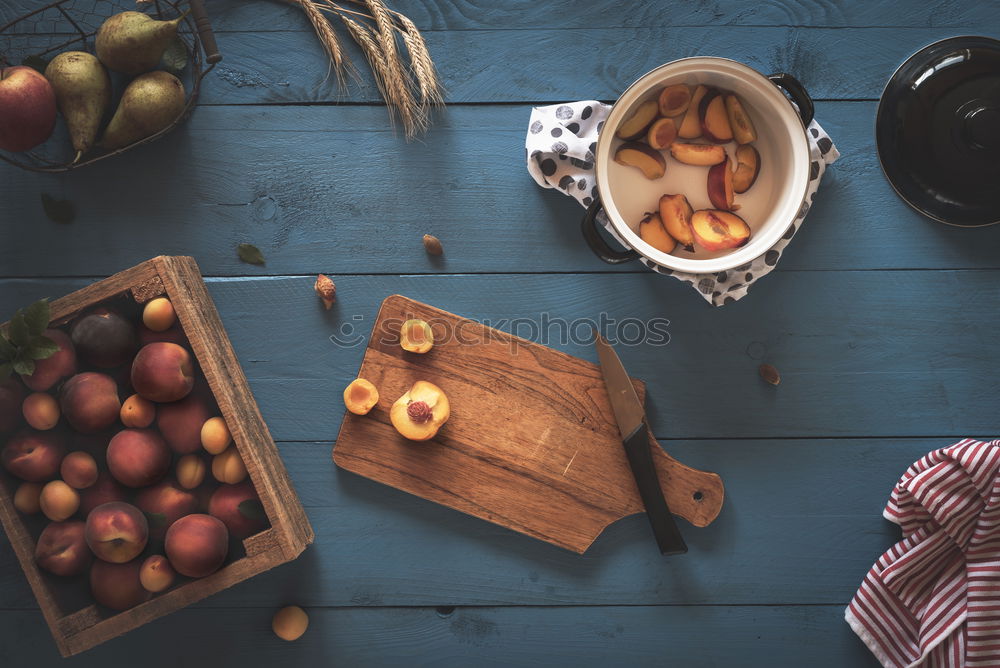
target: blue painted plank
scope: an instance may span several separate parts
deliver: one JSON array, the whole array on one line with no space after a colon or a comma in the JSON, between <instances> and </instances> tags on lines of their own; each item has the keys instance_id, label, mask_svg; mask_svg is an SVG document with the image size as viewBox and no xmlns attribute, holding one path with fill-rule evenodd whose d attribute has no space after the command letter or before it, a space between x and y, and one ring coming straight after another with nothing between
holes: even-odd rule
<instances>
[{"instance_id":1,"label":"blue painted plank","mask_svg":"<svg viewBox=\"0 0 1000 668\"><path fill-rule=\"evenodd\" d=\"M297 561L277 568L198 604L204 607L255 607L273 605L276 596L310 606L485 605L708 605L847 604L875 559L900 538L899 529L880 516L892 487L906 468L928 451L951 444L950 439L734 440L664 441L664 446L677 458L694 467L719 472L726 487L726 502L717 521L702 530L680 522L690 553L678 558L663 558L658 553L645 516L637 515L615 522L583 557L338 469L330 459L332 437L321 443L280 443L280 452L316 533L316 542ZM6 541L0 538L0 608L34 609L34 599Z\"/></svg>"},{"instance_id":2,"label":"blue painted plank","mask_svg":"<svg viewBox=\"0 0 1000 668\"><path fill-rule=\"evenodd\" d=\"M841 607L766 607L684 608L615 607L535 609L515 608L461 608L446 616L432 608L308 609L311 623L304 637L292 644L279 639L270 632L270 618L276 608L290 599L277 594L269 608L180 611L72 659L79 668L141 665L151 668L185 665L229 667L260 666L451 666L600 667L612 665L700 668L731 666L809 666L813 668L874 668L879 665L843 621ZM57 667L68 665L55 652L39 613L0 612L0 627L5 629L0 650L10 666Z\"/></svg>"},{"instance_id":3,"label":"blue painted plank","mask_svg":"<svg viewBox=\"0 0 1000 668\"><path fill-rule=\"evenodd\" d=\"M451 108L423 143L406 144L386 127L383 109L351 107L301 107L199 108L189 122L168 139L67 175L36 175L0 164L0 219L6 231L0 250L0 275L107 275L157 254L196 254L206 275L328 272L340 273L533 272L613 271L589 251L579 235L580 207L566 196L536 187L524 168L522 147L529 107L492 106ZM871 131L875 107L872 103L819 103L817 114L845 155L828 173L805 226L783 257L780 268L815 270L890 268L997 268L1000 226L970 231L936 224L907 209L881 175ZM39 199L44 192L74 202L78 218L69 226L47 220ZM268 263L260 269L239 262L234 247L245 240L258 244ZM446 252L441 261L430 261L419 240L426 232L440 237ZM617 269L636 272L636 264Z\"/></svg>"}]
</instances>

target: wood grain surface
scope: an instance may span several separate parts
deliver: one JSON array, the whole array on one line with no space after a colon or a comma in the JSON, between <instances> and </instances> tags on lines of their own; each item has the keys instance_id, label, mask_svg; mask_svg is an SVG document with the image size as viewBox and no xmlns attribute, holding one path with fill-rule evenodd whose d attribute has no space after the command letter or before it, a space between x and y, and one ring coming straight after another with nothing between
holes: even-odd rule
<instances>
[{"instance_id":1,"label":"wood grain surface","mask_svg":"<svg viewBox=\"0 0 1000 668\"><path fill-rule=\"evenodd\" d=\"M396 294L382 302L358 376L372 382L380 392L379 403L365 417L346 412L333 453L334 462L346 470L579 553L584 553L607 525L644 509L626 459L599 366ZM649 438L660 482L672 512L701 528L712 522L723 507L724 489L718 475L683 466ZM389 421L390 406L418 379L436 383L450 400L452 416L431 441L416 444L400 435ZM428 322L435 333L435 347L421 355L405 352L398 343L401 324L415 317ZM636 383L641 398L646 393L643 384Z\"/></svg>"}]
</instances>

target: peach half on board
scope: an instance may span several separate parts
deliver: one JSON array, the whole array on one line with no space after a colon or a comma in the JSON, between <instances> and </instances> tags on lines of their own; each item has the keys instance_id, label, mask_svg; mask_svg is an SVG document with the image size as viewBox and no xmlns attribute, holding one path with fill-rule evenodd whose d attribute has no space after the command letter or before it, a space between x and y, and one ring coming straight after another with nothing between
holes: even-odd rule
<instances>
[{"instance_id":1,"label":"peach half on board","mask_svg":"<svg viewBox=\"0 0 1000 668\"><path fill-rule=\"evenodd\" d=\"M692 219L692 229L698 244L707 250L714 251L726 250L743 246L748 242L751 234L750 228L742 218L728 211L706 209L694 212Z\"/></svg>"},{"instance_id":2,"label":"peach half on board","mask_svg":"<svg viewBox=\"0 0 1000 668\"><path fill-rule=\"evenodd\" d=\"M660 178L666 173L666 161L661 153L646 144L638 142L626 142L621 145L616 152L614 158L615 162L623 165L635 167L641 170L646 179L655 180Z\"/></svg>"},{"instance_id":3,"label":"peach half on board","mask_svg":"<svg viewBox=\"0 0 1000 668\"><path fill-rule=\"evenodd\" d=\"M390 411L390 420L397 431L407 439L418 441L428 440L434 437L440 428L450 417L450 406L448 398L440 387L427 381L417 380L393 405Z\"/></svg>"}]
</instances>

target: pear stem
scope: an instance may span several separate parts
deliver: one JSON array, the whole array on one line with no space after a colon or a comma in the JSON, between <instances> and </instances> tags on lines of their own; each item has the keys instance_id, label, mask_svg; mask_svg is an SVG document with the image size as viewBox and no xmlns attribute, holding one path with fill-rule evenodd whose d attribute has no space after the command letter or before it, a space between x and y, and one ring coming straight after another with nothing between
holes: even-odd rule
<instances>
[{"instance_id":1,"label":"pear stem","mask_svg":"<svg viewBox=\"0 0 1000 668\"><path fill-rule=\"evenodd\" d=\"M71 164L75 164L79 161L83 154L83 150L78 150L74 159L73 160Z\"/></svg>"}]
</instances>

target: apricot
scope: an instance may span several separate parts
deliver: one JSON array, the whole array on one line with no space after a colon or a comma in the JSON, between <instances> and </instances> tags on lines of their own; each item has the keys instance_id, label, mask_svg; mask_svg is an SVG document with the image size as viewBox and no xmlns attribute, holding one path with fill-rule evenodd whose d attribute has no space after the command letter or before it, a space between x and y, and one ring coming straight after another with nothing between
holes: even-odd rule
<instances>
[{"instance_id":1,"label":"apricot","mask_svg":"<svg viewBox=\"0 0 1000 668\"><path fill-rule=\"evenodd\" d=\"M70 337L60 330L48 329L42 334L56 343L59 348L56 353L47 358L35 361L35 368L32 374L21 377L25 384L33 391L40 392L51 389L58 381L75 373L77 369L77 358L75 349Z\"/></svg>"},{"instance_id":2,"label":"apricot","mask_svg":"<svg viewBox=\"0 0 1000 668\"><path fill-rule=\"evenodd\" d=\"M61 463L60 474L63 480L72 487L79 490L89 487L97 481L99 472L97 464L93 456L86 452L76 451L68 454Z\"/></svg>"},{"instance_id":3,"label":"apricot","mask_svg":"<svg viewBox=\"0 0 1000 668\"><path fill-rule=\"evenodd\" d=\"M61 462L66 452L65 444L61 434L53 431L40 432L26 427L10 438L0 454L0 462L8 472L21 479L30 482L40 482L52 479L58 474Z\"/></svg>"},{"instance_id":4,"label":"apricot","mask_svg":"<svg viewBox=\"0 0 1000 668\"><path fill-rule=\"evenodd\" d=\"M39 503L42 513L51 520L59 522L67 519L78 511L80 500L77 491L61 480L54 480L45 484L41 491L39 498Z\"/></svg>"},{"instance_id":5,"label":"apricot","mask_svg":"<svg viewBox=\"0 0 1000 668\"><path fill-rule=\"evenodd\" d=\"M660 115L668 117L678 116L686 112L692 100L691 89L685 84L676 84L664 88L658 96L658 110Z\"/></svg>"},{"instance_id":6,"label":"apricot","mask_svg":"<svg viewBox=\"0 0 1000 668\"><path fill-rule=\"evenodd\" d=\"M142 322L148 329L157 332L162 332L167 330L175 324L176 320L176 314L174 308L169 300L163 296L150 301L145 305L142 315Z\"/></svg>"},{"instance_id":7,"label":"apricot","mask_svg":"<svg viewBox=\"0 0 1000 668\"><path fill-rule=\"evenodd\" d=\"M145 428L150 426L154 421L156 414L156 408L154 403L144 398L137 394L133 394L123 402L120 412L120 420L124 426L134 428Z\"/></svg>"},{"instance_id":8,"label":"apricot","mask_svg":"<svg viewBox=\"0 0 1000 668\"><path fill-rule=\"evenodd\" d=\"M98 603L111 609L120 611L128 609L148 600L151 595L141 584L140 573L142 561L137 559L124 563L111 563L98 559L92 564L90 572L90 582L91 592L94 598Z\"/></svg>"},{"instance_id":9,"label":"apricot","mask_svg":"<svg viewBox=\"0 0 1000 668\"><path fill-rule=\"evenodd\" d=\"M80 512L82 516L86 517L97 507L106 503L127 501L128 495L127 490L106 471L100 471L94 484L80 491Z\"/></svg>"},{"instance_id":10,"label":"apricot","mask_svg":"<svg viewBox=\"0 0 1000 668\"><path fill-rule=\"evenodd\" d=\"M127 362L135 352L138 344L135 329L132 323L114 310L104 307L98 307L74 321L70 333L77 354L82 361L99 368L114 368Z\"/></svg>"},{"instance_id":11,"label":"apricot","mask_svg":"<svg viewBox=\"0 0 1000 668\"><path fill-rule=\"evenodd\" d=\"M25 392L23 385L13 377L0 381L0 433L9 432L21 425L23 417L22 408Z\"/></svg>"},{"instance_id":12,"label":"apricot","mask_svg":"<svg viewBox=\"0 0 1000 668\"><path fill-rule=\"evenodd\" d=\"M149 429L124 429L116 434L108 445L106 457L109 471L117 481L128 487L144 487L158 482L169 470L172 458L169 447L158 433Z\"/></svg>"},{"instance_id":13,"label":"apricot","mask_svg":"<svg viewBox=\"0 0 1000 668\"><path fill-rule=\"evenodd\" d=\"M637 142L626 142L619 147L614 156L614 161L619 164L638 168L648 180L657 180L665 174L666 162L662 154L658 151L645 144Z\"/></svg>"},{"instance_id":14,"label":"apricot","mask_svg":"<svg viewBox=\"0 0 1000 668\"><path fill-rule=\"evenodd\" d=\"M442 389L428 381L416 381L407 392L394 403L390 411L390 420L399 433L410 440L421 441L433 438L450 416L450 404Z\"/></svg>"},{"instance_id":15,"label":"apricot","mask_svg":"<svg viewBox=\"0 0 1000 668\"><path fill-rule=\"evenodd\" d=\"M307 613L300 607L296 606L288 606L279 610L274 616L272 622L272 628L274 633L280 638L287 641L294 641L301 637L308 628L309 620Z\"/></svg>"},{"instance_id":16,"label":"apricot","mask_svg":"<svg viewBox=\"0 0 1000 668\"><path fill-rule=\"evenodd\" d=\"M364 415L370 412L372 408L376 405L379 399L379 394L377 388L368 380L361 378L357 378L350 383L344 391L343 396L345 405L350 412L359 415Z\"/></svg>"},{"instance_id":17,"label":"apricot","mask_svg":"<svg viewBox=\"0 0 1000 668\"><path fill-rule=\"evenodd\" d=\"M204 480L207 471L207 467L203 458L197 454L189 454L181 457L178 461L176 465L175 473L178 484L185 489L193 489L198 487Z\"/></svg>"},{"instance_id":18,"label":"apricot","mask_svg":"<svg viewBox=\"0 0 1000 668\"><path fill-rule=\"evenodd\" d=\"M35 429L44 431L55 427L59 420L60 412L58 403L52 395L44 392L38 392L27 395L22 404L22 413L26 422Z\"/></svg>"},{"instance_id":19,"label":"apricot","mask_svg":"<svg viewBox=\"0 0 1000 668\"><path fill-rule=\"evenodd\" d=\"M400 331L400 344L403 349L410 352L421 353L426 353L433 347L434 339L432 330L429 324L422 320L418 319L411 319L404 322Z\"/></svg>"},{"instance_id":20,"label":"apricot","mask_svg":"<svg viewBox=\"0 0 1000 668\"><path fill-rule=\"evenodd\" d=\"M15 508L22 513L28 515L37 514L40 510L40 494L43 487L42 483L35 483L25 482L20 484L14 494L13 501Z\"/></svg>"},{"instance_id":21,"label":"apricot","mask_svg":"<svg viewBox=\"0 0 1000 668\"><path fill-rule=\"evenodd\" d=\"M647 133L647 142L653 149L663 150L669 148L677 137L677 129L673 119L667 118L661 118L654 122L650 127Z\"/></svg>"},{"instance_id":22,"label":"apricot","mask_svg":"<svg viewBox=\"0 0 1000 668\"><path fill-rule=\"evenodd\" d=\"M214 455L222 453L229 446L232 441L232 437L224 418L217 416L205 421L200 430L200 439L202 447L209 453Z\"/></svg>"},{"instance_id":23,"label":"apricot","mask_svg":"<svg viewBox=\"0 0 1000 668\"><path fill-rule=\"evenodd\" d=\"M96 433L112 425L118 420L121 406L116 382L109 375L95 372L84 372L73 376L60 388L60 404L62 411L70 425L79 432L86 434Z\"/></svg>"},{"instance_id":24,"label":"apricot","mask_svg":"<svg viewBox=\"0 0 1000 668\"><path fill-rule=\"evenodd\" d=\"M240 454L235 446L231 446L223 452L214 457L212 463L212 472L215 479L222 483L233 484L241 482L248 477L247 470Z\"/></svg>"},{"instance_id":25,"label":"apricot","mask_svg":"<svg viewBox=\"0 0 1000 668\"><path fill-rule=\"evenodd\" d=\"M167 531L164 547L171 566L180 574L196 578L204 577L218 570L224 562L228 552L229 535L224 523L217 518L204 514L190 514L179 519L171 525Z\"/></svg>"},{"instance_id":26,"label":"apricot","mask_svg":"<svg viewBox=\"0 0 1000 668\"><path fill-rule=\"evenodd\" d=\"M133 362L131 370L131 380L136 393L151 401L162 402L172 402L185 398L194 387L194 364L190 353L178 344L166 342L154 342L146 345L139 350Z\"/></svg>"},{"instance_id":27,"label":"apricot","mask_svg":"<svg viewBox=\"0 0 1000 668\"><path fill-rule=\"evenodd\" d=\"M209 514L221 520L226 526L231 536L242 539L259 532L268 526L268 520L258 495L249 480L242 483L234 485L225 484L218 487L213 493L208 503Z\"/></svg>"},{"instance_id":28,"label":"apricot","mask_svg":"<svg viewBox=\"0 0 1000 668\"><path fill-rule=\"evenodd\" d=\"M139 509L130 504L122 502L109 502L96 507L88 515L86 521L86 541L92 551L99 559L114 563L122 563L129 562L141 553L148 542L149 530L147 519Z\"/></svg>"},{"instance_id":29,"label":"apricot","mask_svg":"<svg viewBox=\"0 0 1000 668\"><path fill-rule=\"evenodd\" d=\"M214 409L197 393L193 393L179 401L158 406L156 424L163 437L172 450L179 454L189 454L199 451L202 447L202 430L205 423L212 416Z\"/></svg>"},{"instance_id":30,"label":"apricot","mask_svg":"<svg viewBox=\"0 0 1000 668\"><path fill-rule=\"evenodd\" d=\"M140 490L135 497L135 504L146 516L151 537L159 539L163 537L170 526L179 518L197 511L198 501L192 493L183 489L172 480L165 480L156 485Z\"/></svg>"},{"instance_id":31,"label":"apricot","mask_svg":"<svg viewBox=\"0 0 1000 668\"><path fill-rule=\"evenodd\" d=\"M82 574L92 562L92 554L85 541L85 524L82 520L68 522L53 522L46 526L40 534L35 549L35 560L40 568L58 576L72 576Z\"/></svg>"},{"instance_id":32,"label":"apricot","mask_svg":"<svg viewBox=\"0 0 1000 668\"><path fill-rule=\"evenodd\" d=\"M141 585L146 590L152 593L159 593L168 589L174 582L176 573L165 556L155 554L146 558L141 565L139 575Z\"/></svg>"}]
</instances>

